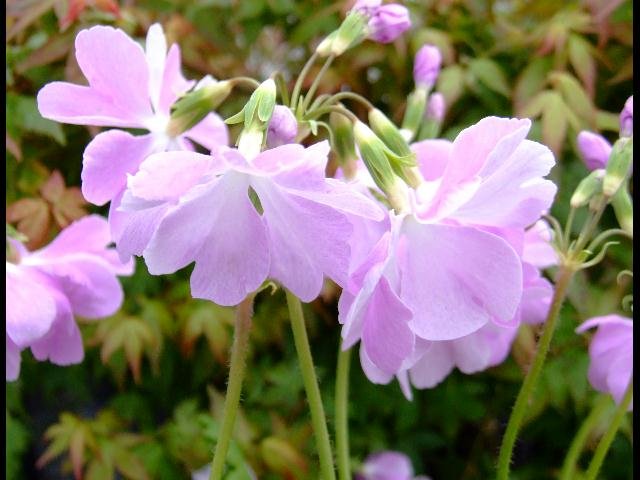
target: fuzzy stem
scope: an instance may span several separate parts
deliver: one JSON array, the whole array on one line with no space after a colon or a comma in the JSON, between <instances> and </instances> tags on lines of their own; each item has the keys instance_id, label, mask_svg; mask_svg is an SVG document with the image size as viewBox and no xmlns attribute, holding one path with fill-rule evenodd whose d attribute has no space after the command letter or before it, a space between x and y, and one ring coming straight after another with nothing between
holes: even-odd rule
<instances>
[{"instance_id":1,"label":"fuzzy stem","mask_svg":"<svg viewBox=\"0 0 640 480\"><path fill-rule=\"evenodd\" d=\"M309 405L312 423L315 436L320 464L320 472L322 480L335 480L335 470L327 424L308 339L300 300L287 289L286 296L297 355Z\"/></svg>"},{"instance_id":2,"label":"fuzzy stem","mask_svg":"<svg viewBox=\"0 0 640 480\"><path fill-rule=\"evenodd\" d=\"M338 354L335 395L335 415L336 445L338 476L340 480L351 480L349 449L348 418L348 406L349 376L351 349L343 350L341 341Z\"/></svg>"},{"instance_id":3,"label":"fuzzy stem","mask_svg":"<svg viewBox=\"0 0 640 480\"><path fill-rule=\"evenodd\" d=\"M255 294L251 293L237 306L234 339L232 347L228 384L223 412L223 419L211 466L210 480L220 480L223 476L226 457L233 433L237 413L239 405L246 364L246 357L248 349L253 305Z\"/></svg>"},{"instance_id":4,"label":"fuzzy stem","mask_svg":"<svg viewBox=\"0 0 640 480\"><path fill-rule=\"evenodd\" d=\"M588 468L586 475L586 480L595 480L601 467L605 457L614 438L626 413L633 396L633 379L631 379L621 402L616 409L614 416L605 434L600 441L597 447L593 458Z\"/></svg>"},{"instance_id":5,"label":"fuzzy stem","mask_svg":"<svg viewBox=\"0 0 640 480\"><path fill-rule=\"evenodd\" d=\"M497 476L497 480L508 480L513 449L518 433L528 409L530 400L535 388L547 355L555 328L563 302L566 296L568 287L575 271L571 267L564 265L560 268L550 309L544 324L543 332L538 344L532 366L527 373L517 398L505 432L499 454Z\"/></svg>"},{"instance_id":6,"label":"fuzzy stem","mask_svg":"<svg viewBox=\"0 0 640 480\"><path fill-rule=\"evenodd\" d=\"M580 427L573 440L568 451L563 464L559 480L573 480L574 474L577 462L588 438L595 425L600 419L603 413L605 412L610 400L607 395L601 395L597 400L595 405Z\"/></svg>"}]
</instances>

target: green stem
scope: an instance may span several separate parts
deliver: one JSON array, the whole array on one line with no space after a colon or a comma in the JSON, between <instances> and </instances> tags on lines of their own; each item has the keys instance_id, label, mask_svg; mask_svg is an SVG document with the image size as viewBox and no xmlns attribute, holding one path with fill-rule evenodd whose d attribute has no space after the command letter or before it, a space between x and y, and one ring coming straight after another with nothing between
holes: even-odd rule
<instances>
[{"instance_id":1,"label":"green stem","mask_svg":"<svg viewBox=\"0 0 640 480\"><path fill-rule=\"evenodd\" d=\"M586 480L595 480L601 467L605 457L627 411L629 405L633 397L633 379L631 379L621 402L616 410L613 418L605 434L600 441L597 447L593 458L588 468L586 475Z\"/></svg>"},{"instance_id":2,"label":"green stem","mask_svg":"<svg viewBox=\"0 0 640 480\"><path fill-rule=\"evenodd\" d=\"M322 78L331 64L335 58L335 55L330 55L326 60L318 74L315 78L307 93L304 98L302 106L302 115L306 111L319 85Z\"/></svg>"},{"instance_id":3,"label":"green stem","mask_svg":"<svg viewBox=\"0 0 640 480\"><path fill-rule=\"evenodd\" d=\"M594 231L597 226L607 204L607 199L603 196L596 205L593 210L593 214L584 226L577 239L573 252L578 254L583 249L588 241L591 237Z\"/></svg>"},{"instance_id":4,"label":"green stem","mask_svg":"<svg viewBox=\"0 0 640 480\"><path fill-rule=\"evenodd\" d=\"M566 296L568 287L575 271L569 266L563 264L560 268L550 309L544 324L544 328L531 367L527 373L518 395L504 435L498 458L497 480L508 480L512 453L518 433L528 409L531 397L534 391L548 352L561 307Z\"/></svg>"},{"instance_id":5,"label":"green stem","mask_svg":"<svg viewBox=\"0 0 640 480\"><path fill-rule=\"evenodd\" d=\"M300 300L287 289L286 296L296 349L310 410L312 423L316 440L320 465L321 478L325 480L336 480L329 435L323 406L308 339Z\"/></svg>"},{"instance_id":6,"label":"green stem","mask_svg":"<svg viewBox=\"0 0 640 480\"><path fill-rule=\"evenodd\" d=\"M351 349L346 350L342 350L342 342L340 342L337 365L335 396L336 448L337 458L338 476L340 480L351 480L349 449L348 420L348 404L349 376Z\"/></svg>"},{"instance_id":7,"label":"green stem","mask_svg":"<svg viewBox=\"0 0 640 480\"><path fill-rule=\"evenodd\" d=\"M610 401L609 397L605 395L600 395L595 405L579 429L574 438L568 451L563 464L559 480L573 480L576 466L590 433L605 411Z\"/></svg>"},{"instance_id":8,"label":"green stem","mask_svg":"<svg viewBox=\"0 0 640 480\"><path fill-rule=\"evenodd\" d=\"M568 243L571 236L571 231L573 223L575 216L576 209L571 206L568 216L564 231L564 243L567 243L562 245L563 250L566 251L569 247Z\"/></svg>"},{"instance_id":9,"label":"green stem","mask_svg":"<svg viewBox=\"0 0 640 480\"><path fill-rule=\"evenodd\" d=\"M296 81L291 98L291 102L290 106L293 111L296 111L296 106L302 86L304 80L314 62L318 58L318 54L314 52L308 60L301 71Z\"/></svg>"},{"instance_id":10,"label":"green stem","mask_svg":"<svg viewBox=\"0 0 640 480\"><path fill-rule=\"evenodd\" d=\"M371 110L375 108L374 105L365 98L357 93L351 92L340 92L330 97L326 102L326 104L334 104L344 99L349 99L357 101L364 105L368 109L366 110Z\"/></svg>"},{"instance_id":11,"label":"green stem","mask_svg":"<svg viewBox=\"0 0 640 480\"><path fill-rule=\"evenodd\" d=\"M210 480L220 480L223 476L226 457L233 433L237 413L239 405L246 364L246 356L248 348L253 304L255 294L251 293L237 306L234 339L232 347L228 384L223 412L223 419L211 466Z\"/></svg>"}]
</instances>

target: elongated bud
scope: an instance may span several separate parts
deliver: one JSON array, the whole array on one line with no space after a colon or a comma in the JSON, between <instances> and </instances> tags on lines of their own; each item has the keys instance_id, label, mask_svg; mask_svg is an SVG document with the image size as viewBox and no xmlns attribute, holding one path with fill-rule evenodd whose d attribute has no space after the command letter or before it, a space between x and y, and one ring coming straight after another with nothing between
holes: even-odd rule
<instances>
[{"instance_id":1,"label":"elongated bud","mask_svg":"<svg viewBox=\"0 0 640 480\"><path fill-rule=\"evenodd\" d=\"M577 144L578 150L586 167L590 170L606 168L606 167L612 148L611 144L601 135L588 131L581 131L577 137Z\"/></svg>"},{"instance_id":2,"label":"elongated bud","mask_svg":"<svg viewBox=\"0 0 640 480\"><path fill-rule=\"evenodd\" d=\"M407 208L406 189L401 179L395 173L388 158L393 154L380 138L368 127L364 123L357 121L354 126L354 137L362 158L373 179L378 186L387 196L393 208L399 213Z\"/></svg>"},{"instance_id":3,"label":"elongated bud","mask_svg":"<svg viewBox=\"0 0 640 480\"><path fill-rule=\"evenodd\" d=\"M380 43L389 43L394 41L411 27L411 23L407 7L397 4L386 4L378 7L372 15L368 23L369 33L369 38Z\"/></svg>"},{"instance_id":4,"label":"elongated bud","mask_svg":"<svg viewBox=\"0 0 640 480\"><path fill-rule=\"evenodd\" d=\"M199 82L195 89L178 99L173 105L169 124L167 128L168 135L174 137L190 129L197 124L220 105L227 97L230 93L233 87L233 82L229 80L221 81L215 81L212 77L208 76Z\"/></svg>"},{"instance_id":5,"label":"elongated bud","mask_svg":"<svg viewBox=\"0 0 640 480\"><path fill-rule=\"evenodd\" d=\"M630 96L626 102L622 111L620 115L620 137L629 137L633 135L633 96Z\"/></svg>"},{"instance_id":6,"label":"elongated bud","mask_svg":"<svg viewBox=\"0 0 640 480\"><path fill-rule=\"evenodd\" d=\"M631 197L627 188L624 186L619 188L615 195L611 198L611 204L614 210L616 217L621 228L631 235L633 235L633 203Z\"/></svg>"},{"instance_id":7,"label":"elongated bud","mask_svg":"<svg viewBox=\"0 0 640 480\"><path fill-rule=\"evenodd\" d=\"M425 44L417 53L414 62L414 81L416 85L428 90L429 90L434 86L440 71L442 59L441 53L437 47L433 45Z\"/></svg>"},{"instance_id":8,"label":"elongated bud","mask_svg":"<svg viewBox=\"0 0 640 480\"><path fill-rule=\"evenodd\" d=\"M421 126L423 121L427 102L428 91L424 88L418 88L409 95L407 102L407 106L403 119L401 133L407 142L411 141Z\"/></svg>"},{"instance_id":9,"label":"elongated bud","mask_svg":"<svg viewBox=\"0 0 640 480\"><path fill-rule=\"evenodd\" d=\"M621 137L614 145L607 165L603 183L603 193L608 197L612 197L623 184L629 176L633 158L633 142L632 137Z\"/></svg>"},{"instance_id":10,"label":"elongated bud","mask_svg":"<svg viewBox=\"0 0 640 480\"><path fill-rule=\"evenodd\" d=\"M276 105L273 110L273 114L269 123L267 134L267 148L274 148L281 145L293 143L298 133L298 125L295 117L289 108L282 105Z\"/></svg>"},{"instance_id":11,"label":"elongated bud","mask_svg":"<svg viewBox=\"0 0 640 480\"><path fill-rule=\"evenodd\" d=\"M445 100L443 95L439 92L435 92L429 96L424 122L418 136L418 140L431 139L435 138L439 135L441 128L445 110Z\"/></svg>"},{"instance_id":12,"label":"elongated bud","mask_svg":"<svg viewBox=\"0 0 640 480\"><path fill-rule=\"evenodd\" d=\"M353 123L343 115L335 112L330 114L330 125L333 132L334 150L338 162L344 172L345 178L350 179L354 178L357 172L357 155L355 149L355 141L353 131Z\"/></svg>"},{"instance_id":13,"label":"elongated bud","mask_svg":"<svg viewBox=\"0 0 640 480\"><path fill-rule=\"evenodd\" d=\"M394 155L389 155L389 160L394 171L413 188L417 188L424 181L420 172L417 167L416 156L399 130L392 121L387 118L380 110L376 109L369 110L369 122L374 132L379 136Z\"/></svg>"},{"instance_id":14,"label":"elongated bud","mask_svg":"<svg viewBox=\"0 0 640 480\"><path fill-rule=\"evenodd\" d=\"M368 29L367 24L369 20L367 12L356 9L352 9L348 14L338 29L333 32L322 41L315 50L320 56L325 57L330 55L339 56L351 47L363 41L367 36Z\"/></svg>"},{"instance_id":15,"label":"elongated bud","mask_svg":"<svg viewBox=\"0 0 640 480\"><path fill-rule=\"evenodd\" d=\"M240 151L248 158L252 158L259 153L265 140L265 135L275 107L276 97L276 86L273 79L268 79L260 84L257 89L253 92L249 100L240 112L225 120L225 123L229 124L244 123L244 128L238 138L237 145Z\"/></svg>"},{"instance_id":16,"label":"elongated bud","mask_svg":"<svg viewBox=\"0 0 640 480\"><path fill-rule=\"evenodd\" d=\"M598 169L593 171L579 183L570 200L571 207L578 208L586 205L595 196L601 193L603 180L605 173L604 169Z\"/></svg>"}]
</instances>

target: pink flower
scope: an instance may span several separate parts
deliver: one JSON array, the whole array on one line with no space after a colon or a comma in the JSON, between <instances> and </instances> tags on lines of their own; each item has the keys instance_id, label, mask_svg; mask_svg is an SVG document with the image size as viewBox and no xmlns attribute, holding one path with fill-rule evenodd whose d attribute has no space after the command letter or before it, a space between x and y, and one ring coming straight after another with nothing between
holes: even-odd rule
<instances>
[{"instance_id":1,"label":"pink flower","mask_svg":"<svg viewBox=\"0 0 640 480\"><path fill-rule=\"evenodd\" d=\"M427 119L435 120L437 122L442 122L445 113L446 107L445 99L443 95L439 92L435 92L429 96L429 97L425 114Z\"/></svg>"},{"instance_id":2,"label":"pink flower","mask_svg":"<svg viewBox=\"0 0 640 480\"><path fill-rule=\"evenodd\" d=\"M582 333L591 328L598 327L597 331L593 337L589 348L590 362L588 374L589 382L598 391L611 394L617 403L621 402L628 385L632 378L633 370L633 320L614 314L603 316L589 319L577 328L575 332ZM633 400L629 406L628 411L633 411Z\"/></svg>"},{"instance_id":3,"label":"pink flower","mask_svg":"<svg viewBox=\"0 0 640 480\"><path fill-rule=\"evenodd\" d=\"M633 132L633 96L630 96L625 103L624 107L620 115L620 136L627 137L632 136Z\"/></svg>"},{"instance_id":4,"label":"pink flower","mask_svg":"<svg viewBox=\"0 0 640 480\"><path fill-rule=\"evenodd\" d=\"M133 262L121 263L115 251L106 247L110 242L108 224L102 217L91 215L75 222L62 231L48 246L30 253L18 241L10 240L19 258L17 263L6 262L6 310L7 380L16 380L19 374L21 349L30 347L37 360L48 360L59 365L67 365L80 362L83 357L83 348L79 330L74 320L74 314L93 320L111 315L119 309L123 299L123 292L115 275L130 275L133 271Z\"/></svg>"},{"instance_id":5,"label":"pink flower","mask_svg":"<svg viewBox=\"0 0 640 480\"><path fill-rule=\"evenodd\" d=\"M426 44L422 46L415 56L413 73L414 77L414 81L417 86L422 86L428 89L430 89L435 83L439 74L442 60L441 54L438 48L433 45Z\"/></svg>"},{"instance_id":6,"label":"pink flower","mask_svg":"<svg viewBox=\"0 0 640 480\"><path fill-rule=\"evenodd\" d=\"M355 476L355 480L431 480L427 477L422 475L414 477L414 469L408 456L400 452L392 451L381 451L368 456Z\"/></svg>"},{"instance_id":7,"label":"pink flower","mask_svg":"<svg viewBox=\"0 0 640 480\"><path fill-rule=\"evenodd\" d=\"M390 43L394 41L412 26L407 8L398 4L386 4L377 7L371 15L368 23L369 31L369 38L380 43Z\"/></svg>"},{"instance_id":8,"label":"pink flower","mask_svg":"<svg viewBox=\"0 0 640 480\"><path fill-rule=\"evenodd\" d=\"M190 152L171 152L152 155L143 162L138 173L130 177L122 204L123 210L158 211L162 221L149 238L138 241L137 236L149 234L143 227L127 241L146 247L141 250L151 274L169 274L196 261L191 280L192 295L197 298L205 298L221 305L235 305L269 278L277 280L304 301L311 301L320 293L324 274L342 285L346 281L350 259L349 241L354 228L346 215L358 215L380 221L385 215L376 203L339 181L325 178L324 173L329 147L326 141L307 148L297 144L291 144L264 151L249 161L238 150L222 147L208 156Z\"/></svg>"},{"instance_id":9,"label":"pink flower","mask_svg":"<svg viewBox=\"0 0 640 480\"><path fill-rule=\"evenodd\" d=\"M100 133L89 143L84 153L82 176L82 192L87 200L97 205L112 201L109 217L113 237L116 242L127 227L127 216L114 214L126 185L127 174L134 174L143 160L152 153L170 150L193 150L192 140L209 149L228 142L227 129L219 116L210 114L194 127L180 135L172 136L167 133L170 117L170 108L179 96L194 86L194 82L186 80L181 73L180 48L175 44L167 51L166 40L161 26L155 23L148 31L145 50L122 30L104 26L96 26L80 32L75 39L76 59L89 84L84 86L61 82L48 83L38 94L38 108L44 117L64 123L144 129L149 130L148 134L135 136L122 130L114 129Z\"/></svg>"},{"instance_id":10,"label":"pink flower","mask_svg":"<svg viewBox=\"0 0 640 480\"><path fill-rule=\"evenodd\" d=\"M530 121L490 117L461 132L453 143L440 140L430 140L414 145L425 181L414 194L412 214L390 215L390 230L385 233L359 267L353 269L339 302L339 320L344 325L342 333L344 347L349 348L361 339L361 356L387 378L411 367L429 347L431 342L453 341L476 332L489 323L512 327L520 323L520 307L524 290L522 254L525 228L536 221L549 208L556 190L555 185L543 178L554 164L552 153L542 145L524 139L530 127Z\"/></svg>"},{"instance_id":11,"label":"pink flower","mask_svg":"<svg viewBox=\"0 0 640 480\"><path fill-rule=\"evenodd\" d=\"M579 152L587 168L590 170L602 169L606 167L612 148L611 144L601 135L588 131L581 131L577 137L577 144Z\"/></svg>"},{"instance_id":12,"label":"pink flower","mask_svg":"<svg viewBox=\"0 0 640 480\"><path fill-rule=\"evenodd\" d=\"M267 148L273 148L294 142L298 132L297 120L289 108L281 105L276 105L273 112L269 125L267 133Z\"/></svg>"}]
</instances>

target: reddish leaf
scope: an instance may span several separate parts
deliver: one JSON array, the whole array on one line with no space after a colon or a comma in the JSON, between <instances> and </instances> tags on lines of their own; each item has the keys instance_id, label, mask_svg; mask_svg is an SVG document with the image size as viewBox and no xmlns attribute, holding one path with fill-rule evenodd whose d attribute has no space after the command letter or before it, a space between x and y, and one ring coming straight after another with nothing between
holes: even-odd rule
<instances>
[{"instance_id":1,"label":"reddish leaf","mask_svg":"<svg viewBox=\"0 0 640 480\"><path fill-rule=\"evenodd\" d=\"M42 246L46 240L50 225L50 217L48 205L43 199L27 198L16 201L8 207L6 213L8 223L17 223L17 230L29 239L26 244L29 249L33 249Z\"/></svg>"}]
</instances>

